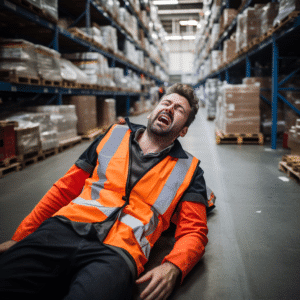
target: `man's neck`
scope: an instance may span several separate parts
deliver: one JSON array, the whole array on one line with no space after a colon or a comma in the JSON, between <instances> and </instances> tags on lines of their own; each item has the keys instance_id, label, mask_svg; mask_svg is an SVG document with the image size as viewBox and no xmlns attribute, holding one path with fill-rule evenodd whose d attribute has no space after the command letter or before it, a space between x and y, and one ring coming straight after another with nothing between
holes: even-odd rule
<instances>
[{"instance_id":1,"label":"man's neck","mask_svg":"<svg viewBox=\"0 0 300 300\"><path fill-rule=\"evenodd\" d=\"M168 141L168 140L161 137L154 136L148 133L147 128L138 138L138 142L142 150L144 155L151 153L158 153L165 149L173 143L175 141Z\"/></svg>"}]
</instances>

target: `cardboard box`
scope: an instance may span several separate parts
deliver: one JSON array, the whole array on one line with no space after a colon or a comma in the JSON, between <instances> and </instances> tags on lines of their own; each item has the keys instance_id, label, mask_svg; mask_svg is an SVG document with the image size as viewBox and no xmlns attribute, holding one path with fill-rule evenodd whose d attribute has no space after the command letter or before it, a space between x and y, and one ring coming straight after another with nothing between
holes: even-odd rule
<instances>
[{"instance_id":1,"label":"cardboard box","mask_svg":"<svg viewBox=\"0 0 300 300\"><path fill-rule=\"evenodd\" d=\"M115 99L110 98L112 99L98 99L97 102L97 122L99 127L107 127L115 123L116 121L116 103Z\"/></svg>"},{"instance_id":2,"label":"cardboard box","mask_svg":"<svg viewBox=\"0 0 300 300\"><path fill-rule=\"evenodd\" d=\"M77 130L78 134L86 134L91 130L96 128L97 126L97 113L96 96L69 96L64 99L64 102L67 104L75 105L76 113L78 119L77 124Z\"/></svg>"},{"instance_id":3,"label":"cardboard box","mask_svg":"<svg viewBox=\"0 0 300 300\"><path fill-rule=\"evenodd\" d=\"M236 17L238 13L236 9L230 8L225 8L223 11L223 26L225 30L232 22Z\"/></svg>"}]
</instances>

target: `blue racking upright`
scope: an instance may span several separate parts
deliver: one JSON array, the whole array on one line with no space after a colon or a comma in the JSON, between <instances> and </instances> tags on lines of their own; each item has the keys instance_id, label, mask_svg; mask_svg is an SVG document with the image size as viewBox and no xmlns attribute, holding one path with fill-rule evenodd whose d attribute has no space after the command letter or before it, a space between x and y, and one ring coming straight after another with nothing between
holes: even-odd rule
<instances>
[{"instance_id":1,"label":"blue racking upright","mask_svg":"<svg viewBox=\"0 0 300 300\"><path fill-rule=\"evenodd\" d=\"M235 55L234 59L220 66L219 69L198 80L194 87L197 88L205 84L206 80L210 78L217 78L224 80L228 83L241 83L242 78L253 76L253 72L256 62L262 62L265 64L269 63L269 72L268 76L272 77L271 99L267 99L261 94L261 98L264 102L271 106L272 116L271 139L271 148L276 150L277 144L277 127L278 105L279 101L283 102L284 106L289 108L298 115L300 116L300 110L287 100L279 91L300 92L300 87L284 87L285 83L298 73L300 69L300 58L297 41L300 37L300 20L299 11L294 11L275 26L265 35L260 37L253 43L240 51ZM248 0L240 2L227 0L222 2L221 12L226 8L237 8L239 15L248 8L258 3L278 2L276 1L262 1ZM217 41L210 50L210 52L214 50L222 50L223 42L230 38L237 26L238 15L233 20L229 26L221 33ZM196 77L199 73L199 69L196 69ZM232 3L239 5L234 7ZM261 88L261 92L267 89ZM215 22L219 22L217 17Z\"/></svg>"},{"instance_id":2,"label":"blue racking upright","mask_svg":"<svg viewBox=\"0 0 300 300\"><path fill-rule=\"evenodd\" d=\"M124 75L128 75L128 70L131 70L137 74L144 76L147 80L151 80L157 85L163 84L164 80L153 73L127 60L126 58L99 47L90 41L81 38L70 31L57 24L57 20L50 18L41 11L33 10L31 5L27 1L15 0L0 0L1 14L2 19L0 23L0 37L9 38L21 38L28 41L46 46L55 50L61 53L69 52L98 52L107 58L110 67L121 67L124 71ZM15 98L18 105L27 101L31 105L35 105L36 101L43 96L48 96L47 104L53 103L62 104L62 95L91 95L114 98L117 100L117 105L125 101L126 113L128 116L131 103L139 99L138 97L148 95L143 91L139 92L135 91L96 88L92 86L85 88L79 88L60 86L47 86L17 83L4 81L0 81L0 97L7 96ZM60 15L64 15L73 20L72 26L79 25L89 28L93 22L98 22L102 25L110 25L117 29L118 37L129 40L134 45L136 49L141 50L154 66L159 66L167 75L165 59L159 50L160 61L154 60L146 49L141 46L126 30L118 21L101 6L93 0L77 1L64 0L59 2L58 9ZM121 4L133 15L137 18L139 28L141 28L151 44L156 45L151 36L148 30L131 4L127 1L120 0Z\"/></svg>"}]
</instances>

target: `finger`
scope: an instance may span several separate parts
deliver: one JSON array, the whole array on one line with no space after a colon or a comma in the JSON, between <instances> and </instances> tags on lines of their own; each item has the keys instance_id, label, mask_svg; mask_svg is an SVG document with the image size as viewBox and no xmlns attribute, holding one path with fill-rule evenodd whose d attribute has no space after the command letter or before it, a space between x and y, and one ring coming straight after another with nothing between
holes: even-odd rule
<instances>
[{"instance_id":1,"label":"finger","mask_svg":"<svg viewBox=\"0 0 300 300\"><path fill-rule=\"evenodd\" d=\"M157 285L153 286L149 294L147 294L146 298L143 299L145 300L159 300L163 299L164 293L165 295L164 287L161 281Z\"/></svg>"},{"instance_id":2,"label":"finger","mask_svg":"<svg viewBox=\"0 0 300 300\"><path fill-rule=\"evenodd\" d=\"M151 279L152 275L152 274L151 272L147 272L147 273L138 279L136 281L137 284L143 283Z\"/></svg>"},{"instance_id":3,"label":"finger","mask_svg":"<svg viewBox=\"0 0 300 300\"><path fill-rule=\"evenodd\" d=\"M152 277L151 281L149 283L142 293L140 294L142 295L140 295L142 299L146 298L149 295L159 286L160 282L161 281L157 278Z\"/></svg>"}]
</instances>

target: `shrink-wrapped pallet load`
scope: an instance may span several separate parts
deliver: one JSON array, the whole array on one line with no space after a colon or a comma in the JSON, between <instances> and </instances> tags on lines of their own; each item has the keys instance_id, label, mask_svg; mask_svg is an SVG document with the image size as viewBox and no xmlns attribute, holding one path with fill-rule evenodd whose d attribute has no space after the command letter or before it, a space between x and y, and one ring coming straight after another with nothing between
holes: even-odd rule
<instances>
[{"instance_id":1,"label":"shrink-wrapped pallet load","mask_svg":"<svg viewBox=\"0 0 300 300\"><path fill-rule=\"evenodd\" d=\"M15 127L16 147L16 154L19 155L23 155L39 151L41 146L40 137L39 123L34 123L26 121L22 121L18 122L18 127Z\"/></svg>"},{"instance_id":2,"label":"shrink-wrapped pallet load","mask_svg":"<svg viewBox=\"0 0 300 300\"><path fill-rule=\"evenodd\" d=\"M101 31L100 27L93 26L89 28L87 28L83 27L78 29L80 30L86 34L91 38L92 38L95 43L100 45L104 46L103 39L101 32Z\"/></svg>"},{"instance_id":3,"label":"shrink-wrapped pallet load","mask_svg":"<svg viewBox=\"0 0 300 300\"><path fill-rule=\"evenodd\" d=\"M274 20L273 25L274 26L280 24L281 21L293 12L295 11L299 11L300 9L300 4L299 0L279 0L279 9L278 14Z\"/></svg>"},{"instance_id":4,"label":"shrink-wrapped pallet load","mask_svg":"<svg viewBox=\"0 0 300 300\"><path fill-rule=\"evenodd\" d=\"M262 8L261 23L261 35L265 34L269 29L273 27L273 24L274 20L278 14L278 11L279 7L278 3L271 2L267 4Z\"/></svg>"},{"instance_id":5,"label":"shrink-wrapped pallet load","mask_svg":"<svg viewBox=\"0 0 300 300\"><path fill-rule=\"evenodd\" d=\"M8 119L11 120L15 121L19 123L24 122L30 122L35 124L39 124L39 130L41 145L41 149L43 150L47 150L58 147L58 139L57 132L51 119L50 113L41 113L20 112L9 117Z\"/></svg>"},{"instance_id":6,"label":"shrink-wrapped pallet load","mask_svg":"<svg viewBox=\"0 0 300 300\"><path fill-rule=\"evenodd\" d=\"M57 20L58 20L58 0L41 0L41 8L45 14L50 16L52 19Z\"/></svg>"},{"instance_id":7,"label":"shrink-wrapped pallet load","mask_svg":"<svg viewBox=\"0 0 300 300\"><path fill-rule=\"evenodd\" d=\"M57 131L57 135L59 142L65 141L66 140L71 139L77 136L77 120L78 120L75 109L75 105L47 105L43 106L30 107L31 111L39 112L50 113L50 118L53 125L53 129Z\"/></svg>"},{"instance_id":8,"label":"shrink-wrapped pallet load","mask_svg":"<svg viewBox=\"0 0 300 300\"><path fill-rule=\"evenodd\" d=\"M217 104L219 112L216 122L216 129L228 134L248 134L246 133L256 134L260 132L260 119L259 102L260 84L242 84L236 85L224 84L221 89L221 96Z\"/></svg>"},{"instance_id":9,"label":"shrink-wrapped pallet load","mask_svg":"<svg viewBox=\"0 0 300 300\"><path fill-rule=\"evenodd\" d=\"M238 15L237 23L236 40L237 44L236 45L236 50L237 52L242 49L249 45L249 44L254 38L258 38L260 36L261 20L262 9L260 9L264 6L261 4L255 4L255 6L253 7L248 7L243 13Z\"/></svg>"},{"instance_id":10,"label":"shrink-wrapped pallet load","mask_svg":"<svg viewBox=\"0 0 300 300\"><path fill-rule=\"evenodd\" d=\"M16 76L25 77L34 79L39 80L39 76L37 71L36 54L35 49L35 45L27 41L20 39L0 39L0 71L1 77L5 77Z\"/></svg>"},{"instance_id":11,"label":"shrink-wrapped pallet load","mask_svg":"<svg viewBox=\"0 0 300 300\"><path fill-rule=\"evenodd\" d=\"M64 97L64 103L70 105L75 105L76 113L78 119L77 124L77 130L78 134L88 134L90 130L95 129L97 126L97 113L96 96L67 96L69 97Z\"/></svg>"},{"instance_id":12,"label":"shrink-wrapped pallet load","mask_svg":"<svg viewBox=\"0 0 300 300\"><path fill-rule=\"evenodd\" d=\"M103 45L107 48L115 53L119 52L118 51L117 34L117 29L111 26L101 26L100 28L102 36L103 41Z\"/></svg>"},{"instance_id":13,"label":"shrink-wrapped pallet load","mask_svg":"<svg viewBox=\"0 0 300 300\"><path fill-rule=\"evenodd\" d=\"M219 50L213 50L211 53L211 71L213 72L218 70L222 63L222 60L223 52Z\"/></svg>"},{"instance_id":14,"label":"shrink-wrapped pallet load","mask_svg":"<svg viewBox=\"0 0 300 300\"><path fill-rule=\"evenodd\" d=\"M288 146L291 150L291 154L294 155L300 155L300 119L297 119L295 125L290 128L288 135Z\"/></svg>"},{"instance_id":15,"label":"shrink-wrapped pallet load","mask_svg":"<svg viewBox=\"0 0 300 300\"><path fill-rule=\"evenodd\" d=\"M37 70L39 75L42 79L46 81L57 82L61 82L62 80L60 68L60 64L59 62L61 55L60 53L54 50L40 45L36 45L35 48L37 63Z\"/></svg>"},{"instance_id":16,"label":"shrink-wrapped pallet load","mask_svg":"<svg viewBox=\"0 0 300 300\"><path fill-rule=\"evenodd\" d=\"M207 79L205 85L206 102L206 106L207 118L210 119L214 119L216 115L216 105L218 98L219 94L219 90L221 83L218 79Z\"/></svg>"}]
</instances>

